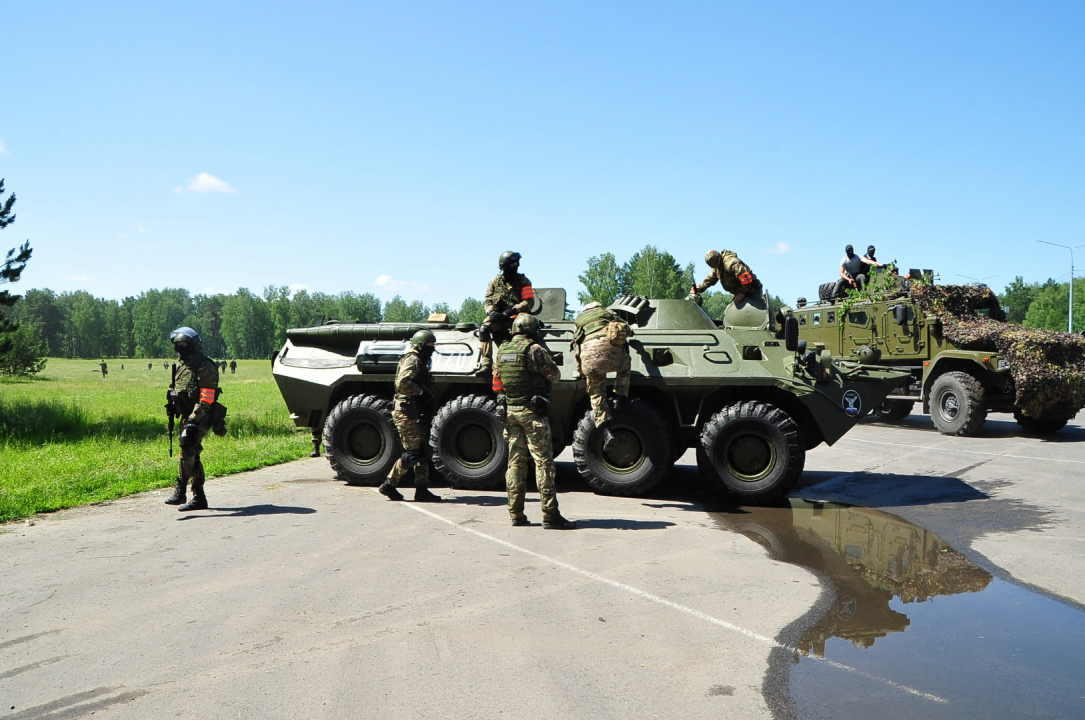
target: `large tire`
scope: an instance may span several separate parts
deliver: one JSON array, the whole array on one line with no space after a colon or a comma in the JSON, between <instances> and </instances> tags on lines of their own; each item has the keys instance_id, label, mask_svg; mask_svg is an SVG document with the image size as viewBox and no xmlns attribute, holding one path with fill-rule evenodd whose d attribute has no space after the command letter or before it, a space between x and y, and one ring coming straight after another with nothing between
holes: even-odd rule
<instances>
[{"instance_id":1,"label":"large tire","mask_svg":"<svg viewBox=\"0 0 1085 720\"><path fill-rule=\"evenodd\" d=\"M796 424L784 411L769 403L746 401L727 406L715 414L704 426L698 451L698 467L706 483L712 488L737 500L759 504L784 496L793 488L804 470L806 449Z\"/></svg>"},{"instance_id":2,"label":"large tire","mask_svg":"<svg viewBox=\"0 0 1085 720\"><path fill-rule=\"evenodd\" d=\"M934 425L943 434L953 436L974 436L984 424L987 412L984 401L984 388L976 378L964 372L954 371L940 376L933 382L930 399L930 411Z\"/></svg>"},{"instance_id":3,"label":"large tire","mask_svg":"<svg viewBox=\"0 0 1085 720\"><path fill-rule=\"evenodd\" d=\"M1048 417L1036 418L1024 415L1019 409L1014 408L1013 415L1018 424L1027 432L1039 434L1049 434L1062 429L1071 418Z\"/></svg>"},{"instance_id":4,"label":"large tire","mask_svg":"<svg viewBox=\"0 0 1085 720\"><path fill-rule=\"evenodd\" d=\"M401 444L391 415L392 402L373 395L359 395L347 398L338 404L329 414L324 427L323 440L327 457L331 466L340 478L353 485L378 485L383 482L401 453Z\"/></svg>"},{"instance_id":5,"label":"large tire","mask_svg":"<svg viewBox=\"0 0 1085 720\"><path fill-rule=\"evenodd\" d=\"M508 448L503 436L503 424L496 414L496 401L481 395L465 395L454 398L439 409L433 420L430 437L434 466L448 480L452 487L467 489L502 489L505 485L504 475L507 468Z\"/></svg>"},{"instance_id":6,"label":"large tire","mask_svg":"<svg viewBox=\"0 0 1085 720\"><path fill-rule=\"evenodd\" d=\"M905 400L887 399L877 408L876 413L879 419L886 422L897 422L909 416L915 405L915 401Z\"/></svg>"},{"instance_id":7,"label":"large tire","mask_svg":"<svg viewBox=\"0 0 1085 720\"><path fill-rule=\"evenodd\" d=\"M664 419L654 407L644 400L633 399L627 412L614 412L608 428L616 437L615 447L608 453L603 450L604 431L596 428L591 410L587 411L577 426L573 440L573 455L578 471L598 493L610 495L633 496L645 493L660 483L666 476L673 464L673 452Z\"/></svg>"}]
</instances>

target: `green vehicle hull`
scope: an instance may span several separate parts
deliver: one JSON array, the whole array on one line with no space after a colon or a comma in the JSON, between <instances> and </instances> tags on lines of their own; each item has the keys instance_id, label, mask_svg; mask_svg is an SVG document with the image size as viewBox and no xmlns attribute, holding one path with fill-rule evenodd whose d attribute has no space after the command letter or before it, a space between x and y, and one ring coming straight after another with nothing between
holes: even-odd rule
<instances>
[{"instance_id":1,"label":"green vehicle hull","mask_svg":"<svg viewBox=\"0 0 1085 720\"><path fill-rule=\"evenodd\" d=\"M578 470L598 492L639 495L665 480L677 457L695 447L701 472L714 487L753 503L785 495L801 474L806 451L822 443L833 444L907 378L906 372L831 360L826 356L804 364L786 345L784 333L769 309L753 300L729 309L725 321L714 322L696 305L684 300L651 300L636 296L619 297L610 307L632 323L631 409L616 415L611 430L618 440L604 452L601 432L594 427L584 379L579 376L572 341L573 323L565 319L565 291L560 289L536 289L541 301L535 311L545 324L542 341L554 355L562 375L552 386L549 414L556 454L571 445ZM382 481L400 451L389 413L395 365L408 337L421 327L431 330L438 340L431 365L435 408L430 430L430 447L435 467L456 487L501 488L507 459L490 378L473 376L480 354L475 325L381 324L336 324L289 330L287 342L274 360L274 374L294 422L322 439L332 465L349 482L372 484Z\"/></svg>"}]
</instances>

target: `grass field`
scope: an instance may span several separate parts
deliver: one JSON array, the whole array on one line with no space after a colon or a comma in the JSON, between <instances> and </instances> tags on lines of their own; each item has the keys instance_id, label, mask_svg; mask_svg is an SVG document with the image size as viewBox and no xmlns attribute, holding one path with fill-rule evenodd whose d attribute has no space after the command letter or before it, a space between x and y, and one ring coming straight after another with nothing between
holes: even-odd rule
<instances>
[{"instance_id":1,"label":"grass field","mask_svg":"<svg viewBox=\"0 0 1085 720\"><path fill-rule=\"evenodd\" d=\"M164 402L170 376L161 359L149 361L107 359L109 371L104 380L98 370L98 361L50 359L44 373L36 380L0 380L0 523L37 513L112 499L128 494L172 485L177 475L177 436L175 432L173 460L169 458ZM220 401L230 409L227 418L228 436L220 438L208 433L202 458L208 478L274 464L307 456L311 448L309 431L294 427L271 374L269 361L240 361L235 375L227 370L219 382L224 391ZM209 483L208 494L213 497L213 483Z\"/></svg>"}]
</instances>

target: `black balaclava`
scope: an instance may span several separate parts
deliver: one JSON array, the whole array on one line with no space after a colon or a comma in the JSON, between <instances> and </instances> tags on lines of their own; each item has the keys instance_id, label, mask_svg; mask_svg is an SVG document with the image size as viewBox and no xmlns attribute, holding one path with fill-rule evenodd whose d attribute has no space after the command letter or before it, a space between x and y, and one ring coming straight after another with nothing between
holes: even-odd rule
<instances>
[{"instance_id":1,"label":"black balaclava","mask_svg":"<svg viewBox=\"0 0 1085 720\"><path fill-rule=\"evenodd\" d=\"M876 248L872 245L867 247L867 257L871 259L875 259L875 254Z\"/></svg>"},{"instance_id":2,"label":"black balaclava","mask_svg":"<svg viewBox=\"0 0 1085 720\"><path fill-rule=\"evenodd\" d=\"M854 251L852 245L848 244L845 249L846 253L846 257L850 258L854 256Z\"/></svg>"},{"instance_id":3,"label":"black balaclava","mask_svg":"<svg viewBox=\"0 0 1085 720\"><path fill-rule=\"evenodd\" d=\"M175 350L180 358L183 360L189 358L195 351L195 349L191 342L186 342L183 346L179 344L175 344Z\"/></svg>"},{"instance_id":4,"label":"black balaclava","mask_svg":"<svg viewBox=\"0 0 1085 720\"><path fill-rule=\"evenodd\" d=\"M503 274L506 279L511 281L515 279L518 274L519 266L519 259L507 262L503 270Z\"/></svg>"}]
</instances>

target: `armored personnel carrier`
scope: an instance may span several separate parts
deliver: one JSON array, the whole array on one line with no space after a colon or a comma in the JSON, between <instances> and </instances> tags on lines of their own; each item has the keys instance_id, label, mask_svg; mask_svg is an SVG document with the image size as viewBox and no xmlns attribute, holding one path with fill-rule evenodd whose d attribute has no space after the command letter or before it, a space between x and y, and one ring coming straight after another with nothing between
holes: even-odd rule
<instances>
[{"instance_id":1,"label":"armored personnel carrier","mask_svg":"<svg viewBox=\"0 0 1085 720\"><path fill-rule=\"evenodd\" d=\"M794 311L801 339L824 345L834 358L906 370L911 376L875 410L884 421L898 421L908 416L918 401L942 434L968 436L978 433L989 412L1010 412L1026 432L1049 433L1061 429L1085 404L1085 338L1008 324L995 294L985 287L932 285L932 272L913 270L911 286L891 278L884 278L890 285L873 282L862 298L826 299L823 285L819 304L802 305Z\"/></svg>"},{"instance_id":2,"label":"armored personnel carrier","mask_svg":"<svg viewBox=\"0 0 1085 720\"><path fill-rule=\"evenodd\" d=\"M571 443L577 468L597 492L624 495L642 494L664 480L676 459L688 448L696 448L701 472L710 485L753 503L786 494L802 473L806 452L823 442L833 444L907 377L906 373L833 360L821 347L799 342L797 321L772 312L761 300L749 300L729 308L723 321L713 321L699 306L685 300L655 300L637 296L620 297L609 307L633 326L631 402L628 411L616 413L610 429L616 437L604 452L603 435L593 424L584 378L579 377L571 343L574 323L566 320L565 290L537 288L536 315L544 322L543 341L557 361L562 377L552 385L550 410L555 456ZM360 484L379 484L400 454L391 408L395 368L413 333L425 327L436 335L436 350L431 361L435 406L429 437L432 463L454 488L503 488L508 452L489 379L472 375L480 356L476 325L452 325L435 316L426 324L331 324L288 331L288 340L275 359L273 372L295 424L322 433L328 459L343 480Z\"/></svg>"}]
</instances>

